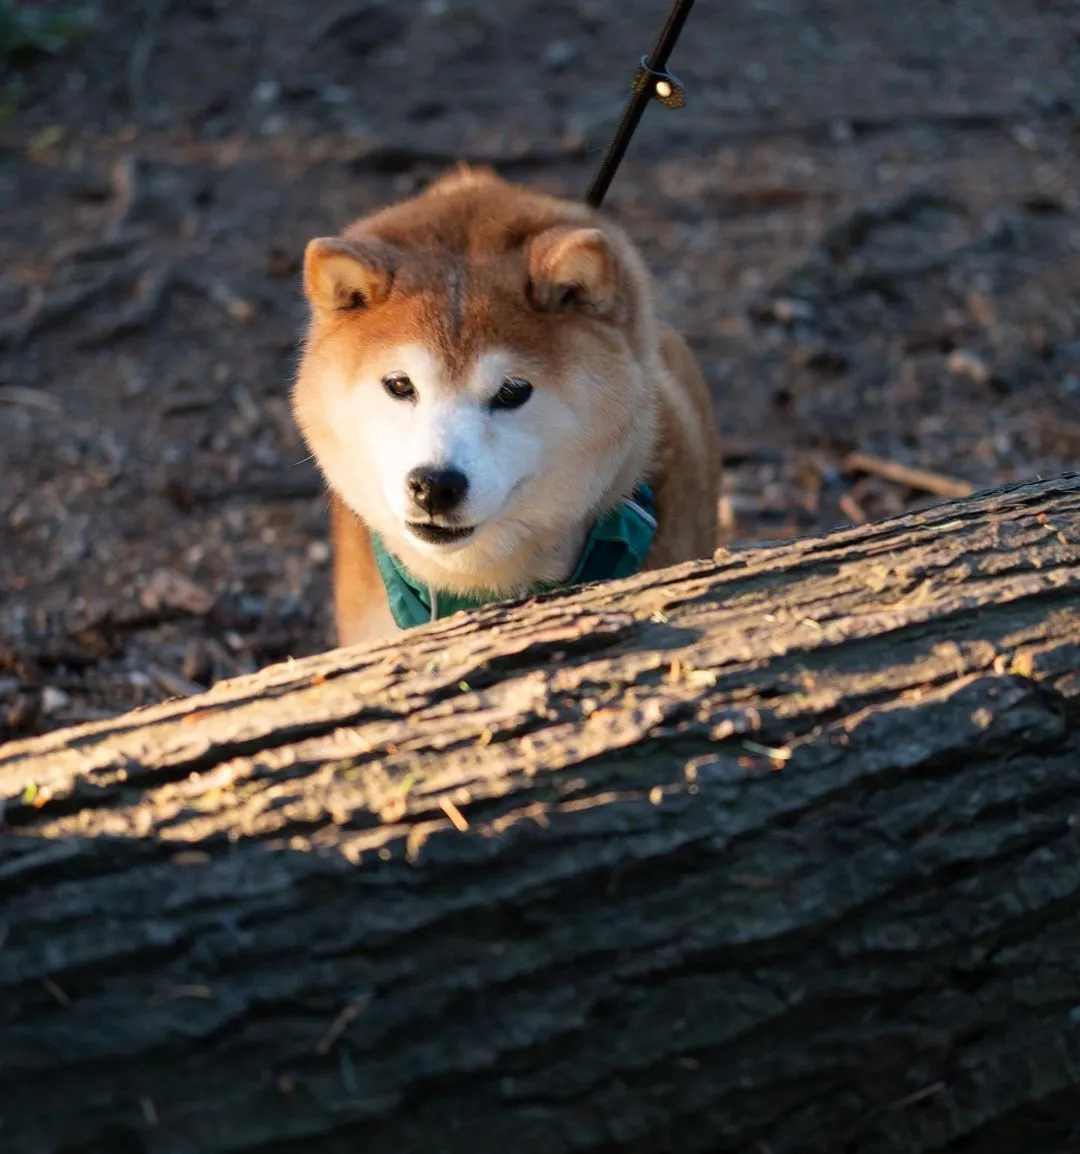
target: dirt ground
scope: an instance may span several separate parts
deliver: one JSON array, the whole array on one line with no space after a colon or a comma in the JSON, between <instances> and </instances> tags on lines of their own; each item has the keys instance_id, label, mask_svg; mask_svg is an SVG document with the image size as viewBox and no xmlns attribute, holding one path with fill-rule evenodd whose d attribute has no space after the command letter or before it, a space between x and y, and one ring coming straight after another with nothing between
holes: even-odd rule
<instances>
[{"instance_id":1,"label":"dirt ground","mask_svg":"<svg viewBox=\"0 0 1080 1154\"><path fill-rule=\"evenodd\" d=\"M318 482L289 416L287 398L304 312L297 271L305 242L415 188L457 157L491 161L506 175L569 195L583 194L620 110L629 78L666 15L666 0L438 0L314 5L296 0L111 0L77 9L85 35L56 54L0 64L0 715L0 739L122 711L329 644L327 521ZM700 0L671 64L689 94L685 110L650 108L607 203L642 246L661 281L664 313L688 335L712 384L729 466L722 512L730 539L784 538L887 515L955 492L1075 468L1080 454L1080 3L1027 0L723 0Z\"/></svg>"}]
</instances>

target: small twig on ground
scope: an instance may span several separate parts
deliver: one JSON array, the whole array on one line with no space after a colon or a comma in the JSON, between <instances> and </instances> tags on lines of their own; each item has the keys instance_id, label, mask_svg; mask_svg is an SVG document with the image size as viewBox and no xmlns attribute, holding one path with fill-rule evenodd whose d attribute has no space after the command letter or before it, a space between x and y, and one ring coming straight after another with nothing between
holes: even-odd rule
<instances>
[{"instance_id":1,"label":"small twig on ground","mask_svg":"<svg viewBox=\"0 0 1080 1154\"><path fill-rule=\"evenodd\" d=\"M150 65L157 43L161 28L170 0L152 0L148 5L143 28L129 57L127 81L130 108L133 120L141 127L149 127L155 119L150 101L148 80Z\"/></svg>"},{"instance_id":2,"label":"small twig on ground","mask_svg":"<svg viewBox=\"0 0 1080 1154\"><path fill-rule=\"evenodd\" d=\"M838 503L841 511L853 525L861 525L866 523L869 518L858 501L852 493L846 491L839 499Z\"/></svg>"},{"instance_id":3,"label":"small twig on ground","mask_svg":"<svg viewBox=\"0 0 1080 1154\"><path fill-rule=\"evenodd\" d=\"M467 832L469 828L469 824L464 815L458 807L450 798L442 797L440 800L440 805L443 811L451 822L459 832Z\"/></svg>"},{"instance_id":4,"label":"small twig on ground","mask_svg":"<svg viewBox=\"0 0 1080 1154\"><path fill-rule=\"evenodd\" d=\"M872 474L899 485L940 496L957 498L971 495L975 488L971 483L933 471L907 465L861 452L852 452L845 458L842 468L845 473L860 472Z\"/></svg>"},{"instance_id":5,"label":"small twig on ground","mask_svg":"<svg viewBox=\"0 0 1080 1154\"><path fill-rule=\"evenodd\" d=\"M255 317L255 308L250 301L240 296L228 285L223 282L215 280L191 268L179 268L176 273L178 283L188 290L202 296L208 301L225 311L232 319L240 323L249 323Z\"/></svg>"},{"instance_id":6,"label":"small twig on ground","mask_svg":"<svg viewBox=\"0 0 1080 1154\"><path fill-rule=\"evenodd\" d=\"M95 302L100 295L119 284L136 270L143 262L142 257L134 259L102 273L86 283L50 296L42 294L17 315L0 327L0 349L20 347L31 338L57 322L67 319Z\"/></svg>"},{"instance_id":7,"label":"small twig on ground","mask_svg":"<svg viewBox=\"0 0 1080 1154\"><path fill-rule=\"evenodd\" d=\"M71 999L55 980L49 977L42 978L42 985L57 1002L62 1006L66 1008L71 1007Z\"/></svg>"},{"instance_id":8,"label":"small twig on ground","mask_svg":"<svg viewBox=\"0 0 1080 1154\"><path fill-rule=\"evenodd\" d=\"M234 654L230 653L228 649L215 638L207 638L206 647L208 652L218 666L226 670L230 676L240 676L248 671L248 666L237 660Z\"/></svg>"},{"instance_id":9,"label":"small twig on ground","mask_svg":"<svg viewBox=\"0 0 1080 1154\"><path fill-rule=\"evenodd\" d=\"M117 237L92 241L78 240L61 243L53 252L50 259L53 265L68 263L87 263L120 259L128 253L133 243L131 239Z\"/></svg>"},{"instance_id":10,"label":"small twig on ground","mask_svg":"<svg viewBox=\"0 0 1080 1154\"><path fill-rule=\"evenodd\" d=\"M367 14L373 6L371 0L362 0L358 3L347 3L339 7L317 23L305 42L303 50L310 50L335 33Z\"/></svg>"},{"instance_id":11,"label":"small twig on ground","mask_svg":"<svg viewBox=\"0 0 1080 1154\"><path fill-rule=\"evenodd\" d=\"M77 341L77 347L89 349L102 347L120 338L149 329L160 316L173 289L183 288L202 296L211 303L222 309L237 323L249 323L255 315L255 307L223 283L210 280L190 269L172 262L165 262L141 278L136 300L112 319ZM0 330L0 345L2 345L2 330Z\"/></svg>"},{"instance_id":12,"label":"small twig on ground","mask_svg":"<svg viewBox=\"0 0 1080 1154\"><path fill-rule=\"evenodd\" d=\"M133 153L127 153L117 161L112 170L111 183L116 202L111 216L103 234L103 242L108 243L116 243L121 238L144 197L144 185L139 157Z\"/></svg>"},{"instance_id":13,"label":"small twig on ground","mask_svg":"<svg viewBox=\"0 0 1080 1154\"><path fill-rule=\"evenodd\" d=\"M0 384L0 404L10 404L30 408L34 408L58 416L62 415L63 409L59 401L51 394L40 389Z\"/></svg>"},{"instance_id":14,"label":"small twig on ground","mask_svg":"<svg viewBox=\"0 0 1080 1154\"><path fill-rule=\"evenodd\" d=\"M134 303L121 311L113 320L80 339L77 343L82 348L97 348L107 344L118 338L149 328L163 309L175 280L175 270L171 264L167 263L147 273L141 280L137 299Z\"/></svg>"},{"instance_id":15,"label":"small twig on ground","mask_svg":"<svg viewBox=\"0 0 1080 1154\"><path fill-rule=\"evenodd\" d=\"M187 415L212 409L219 402L220 396L216 393L207 392L203 393L185 393L163 403L160 410L161 416L170 417Z\"/></svg>"},{"instance_id":16,"label":"small twig on ground","mask_svg":"<svg viewBox=\"0 0 1080 1154\"><path fill-rule=\"evenodd\" d=\"M942 1093L947 1089L944 1082L937 1082L892 1103L887 1109L892 1110L898 1110Z\"/></svg>"},{"instance_id":17,"label":"small twig on ground","mask_svg":"<svg viewBox=\"0 0 1080 1154\"><path fill-rule=\"evenodd\" d=\"M321 1057L327 1055L347 1028L363 1010L366 1006L370 999L370 995L365 993L351 1000L337 1015L324 1035L316 1045L315 1054Z\"/></svg>"},{"instance_id":18,"label":"small twig on ground","mask_svg":"<svg viewBox=\"0 0 1080 1154\"><path fill-rule=\"evenodd\" d=\"M171 695L181 697L192 696L205 692L205 687L162 666L152 663L146 667L147 674L165 692Z\"/></svg>"}]
</instances>

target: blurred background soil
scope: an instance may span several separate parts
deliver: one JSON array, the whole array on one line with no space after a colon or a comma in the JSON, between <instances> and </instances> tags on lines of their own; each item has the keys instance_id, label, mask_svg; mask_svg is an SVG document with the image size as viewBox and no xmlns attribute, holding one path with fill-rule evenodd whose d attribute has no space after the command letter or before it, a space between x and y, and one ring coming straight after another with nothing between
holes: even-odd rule
<instances>
[{"instance_id":1,"label":"blurred background soil","mask_svg":"<svg viewBox=\"0 0 1080 1154\"><path fill-rule=\"evenodd\" d=\"M0 1L0 740L176 696L330 642L326 506L286 404L304 313L297 274L305 242L416 188L457 158L491 162L505 175L564 195L583 195L617 118L633 71L667 14L667 0L437 0L373 3L225 0L23 4ZM687 334L712 385L729 468L721 513L729 540L779 539L886 516L974 488L1073 469L1080 454L1080 3L1059 0L699 0L671 65L688 90L684 111L650 107L606 205L640 243L660 280L665 316Z\"/></svg>"}]
</instances>

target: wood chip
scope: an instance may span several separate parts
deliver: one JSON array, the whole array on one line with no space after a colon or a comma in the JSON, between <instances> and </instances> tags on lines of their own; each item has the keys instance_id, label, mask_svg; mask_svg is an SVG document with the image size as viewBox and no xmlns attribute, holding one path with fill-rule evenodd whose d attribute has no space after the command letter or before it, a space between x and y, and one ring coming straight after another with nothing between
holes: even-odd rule
<instances>
[{"instance_id":1,"label":"wood chip","mask_svg":"<svg viewBox=\"0 0 1080 1154\"><path fill-rule=\"evenodd\" d=\"M970 350L957 349L949 354L946 364L947 370L953 375L966 377L977 384L984 384L990 379L990 372L984 361Z\"/></svg>"},{"instance_id":2,"label":"wood chip","mask_svg":"<svg viewBox=\"0 0 1080 1154\"><path fill-rule=\"evenodd\" d=\"M178 571L169 569L158 569L152 573L140 595L140 600L144 608L152 612L173 609L199 617L206 616L213 608L217 600L214 595Z\"/></svg>"},{"instance_id":3,"label":"wood chip","mask_svg":"<svg viewBox=\"0 0 1080 1154\"><path fill-rule=\"evenodd\" d=\"M973 320L983 328L994 328L998 322L997 311L992 299L983 293L973 290L968 294L967 301L968 310Z\"/></svg>"}]
</instances>

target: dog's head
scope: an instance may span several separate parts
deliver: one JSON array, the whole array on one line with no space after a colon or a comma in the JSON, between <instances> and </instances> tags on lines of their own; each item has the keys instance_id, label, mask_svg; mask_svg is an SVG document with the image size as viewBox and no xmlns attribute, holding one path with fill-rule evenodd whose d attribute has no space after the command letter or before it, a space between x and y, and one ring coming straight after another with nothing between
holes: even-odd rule
<instances>
[{"instance_id":1,"label":"dog's head","mask_svg":"<svg viewBox=\"0 0 1080 1154\"><path fill-rule=\"evenodd\" d=\"M654 383L659 364L647 272L626 237L585 207L509 185L489 172L461 169L437 182L427 192L352 225L341 237L312 240L306 251L304 281L312 319L293 397L299 425L331 487L419 576L440 588L509 592L548 577L554 543L568 539L602 507L618 499L641 473L654 439Z\"/></svg>"}]
</instances>

